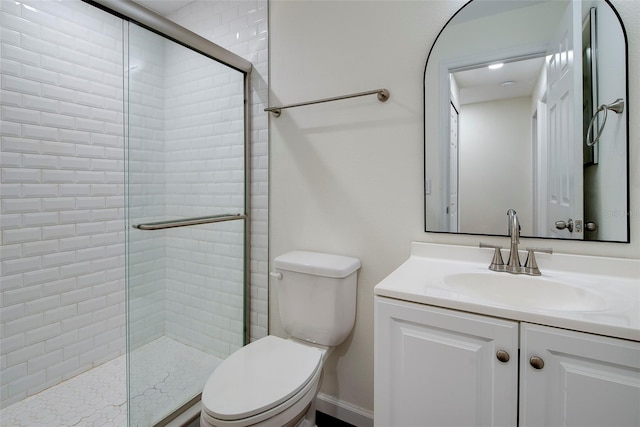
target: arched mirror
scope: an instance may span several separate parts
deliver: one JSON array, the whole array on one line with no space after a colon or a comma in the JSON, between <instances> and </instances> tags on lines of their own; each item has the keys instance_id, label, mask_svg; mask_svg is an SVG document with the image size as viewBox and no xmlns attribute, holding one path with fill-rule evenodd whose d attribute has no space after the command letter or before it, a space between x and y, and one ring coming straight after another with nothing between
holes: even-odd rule
<instances>
[{"instance_id":1,"label":"arched mirror","mask_svg":"<svg viewBox=\"0 0 640 427\"><path fill-rule=\"evenodd\" d=\"M425 231L490 235L507 235L507 209L515 209L520 220L522 236L548 238L629 242L628 186L627 46L625 30L615 8L606 0L522 0L516 1L472 0L457 12L441 31L430 51L425 70Z\"/></svg>"}]
</instances>

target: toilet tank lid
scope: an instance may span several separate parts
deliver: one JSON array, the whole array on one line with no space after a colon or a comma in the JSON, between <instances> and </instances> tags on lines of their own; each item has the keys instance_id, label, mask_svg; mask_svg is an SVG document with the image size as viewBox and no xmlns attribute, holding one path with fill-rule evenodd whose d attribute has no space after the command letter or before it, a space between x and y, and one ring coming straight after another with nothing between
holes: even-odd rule
<instances>
[{"instance_id":1,"label":"toilet tank lid","mask_svg":"<svg viewBox=\"0 0 640 427\"><path fill-rule=\"evenodd\" d=\"M360 260L356 258L346 256L308 251L293 251L280 255L274 259L274 267L282 270L334 278L342 278L348 276L360 268Z\"/></svg>"}]
</instances>

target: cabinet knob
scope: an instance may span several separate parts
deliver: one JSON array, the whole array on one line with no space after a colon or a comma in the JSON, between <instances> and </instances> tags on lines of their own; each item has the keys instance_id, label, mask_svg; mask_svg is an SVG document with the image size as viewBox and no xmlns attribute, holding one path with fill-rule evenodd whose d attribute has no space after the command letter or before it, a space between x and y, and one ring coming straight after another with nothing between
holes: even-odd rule
<instances>
[{"instance_id":1,"label":"cabinet knob","mask_svg":"<svg viewBox=\"0 0 640 427\"><path fill-rule=\"evenodd\" d=\"M510 356L508 352L503 350L500 350L496 352L496 356L499 361L505 363L509 361L510 360Z\"/></svg>"},{"instance_id":2,"label":"cabinet knob","mask_svg":"<svg viewBox=\"0 0 640 427\"><path fill-rule=\"evenodd\" d=\"M529 361L531 366L535 369L539 370L543 368L544 367L544 363L543 359L537 356L532 356Z\"/></svg>"}]
</instances>

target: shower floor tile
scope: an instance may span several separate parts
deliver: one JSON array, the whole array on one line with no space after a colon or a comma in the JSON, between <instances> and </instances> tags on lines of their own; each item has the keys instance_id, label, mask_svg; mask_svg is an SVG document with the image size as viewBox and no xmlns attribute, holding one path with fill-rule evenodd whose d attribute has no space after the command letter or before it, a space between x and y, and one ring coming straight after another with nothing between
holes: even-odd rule
<instances>
[{"instance_id":1,"label":"shower floor tile","mask_svg":"<svg viewBox=\"0 0 640 427\"><path fill-rule=\"evenodd\" d=\"M127 422L126 393L126 361L123 355L66 381L3 409L0 413L0 424L14 427L75 426L126 426Z\"/></svg>"},{"instance_id":2,"label":"shower floor tile","mask_svg":"<svg viewBox=\"0 0 640 427\"><path fill-rule=\"evenodd\" d=\"M130 361L131 373L131 407L132 413L131 426L149 426L157 423L192 397L201 392L208 377L219 364L222 359L185 345L166 337L161 337L132 352Z\"/></svg>"},{"instance_id":3,"label":"shower floor tile","mask_svg":"<svg viewBox=\"0 0 640 427\"><path fill-rule=\"evenodd\" d=\"M127 427L126 382L126 359L124 355L14 404L0 411L0 425L16 427ZM168 338L161 337L134 351L132 356L133 364L132 410L136 416L133 425L151 425L163 416L162 412L179 405L189 396L202 389L202 384L219 363L221 359ZM139 384L145 384L144 389Z\"/></svg>"}]
</instances>

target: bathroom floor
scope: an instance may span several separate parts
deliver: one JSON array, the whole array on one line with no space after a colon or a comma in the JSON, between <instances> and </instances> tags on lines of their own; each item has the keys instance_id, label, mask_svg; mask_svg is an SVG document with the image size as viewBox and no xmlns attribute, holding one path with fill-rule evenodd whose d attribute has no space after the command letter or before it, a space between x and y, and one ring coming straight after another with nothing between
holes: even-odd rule
<instances>
[{"instance_id":1,"label":"bathroom floor","mask_svg":"<svg viewBox=\"0 0 640 427\"><path fill-rule=\"evenodd\" d=\"M353 425L343 421L337 419L329 415L320 412L316 412L316 427L354 427Z\"/></svg>"},{"instance_id":2,"label":"bathroom floor","mask_svg":"<svg viewBox=\"0 0 640 427\"><path fill-rule=\"evenodd\" d=\"M0 425L16 427L50 427L54 426L77 427L123 427L127 425L126 384L126 359L124 355L12 405L0 411ZM202 383L222 360L166 337L161 337L134 351L132 357L133 361L150 361L144 365L144 371L136 368L132 380L134 396L131 401L132 408L140 424L150 425L157 420L148 418L186 400L191 385ZM142 389L134 384L146 385Z\"/></svg>"}]
</instances>

